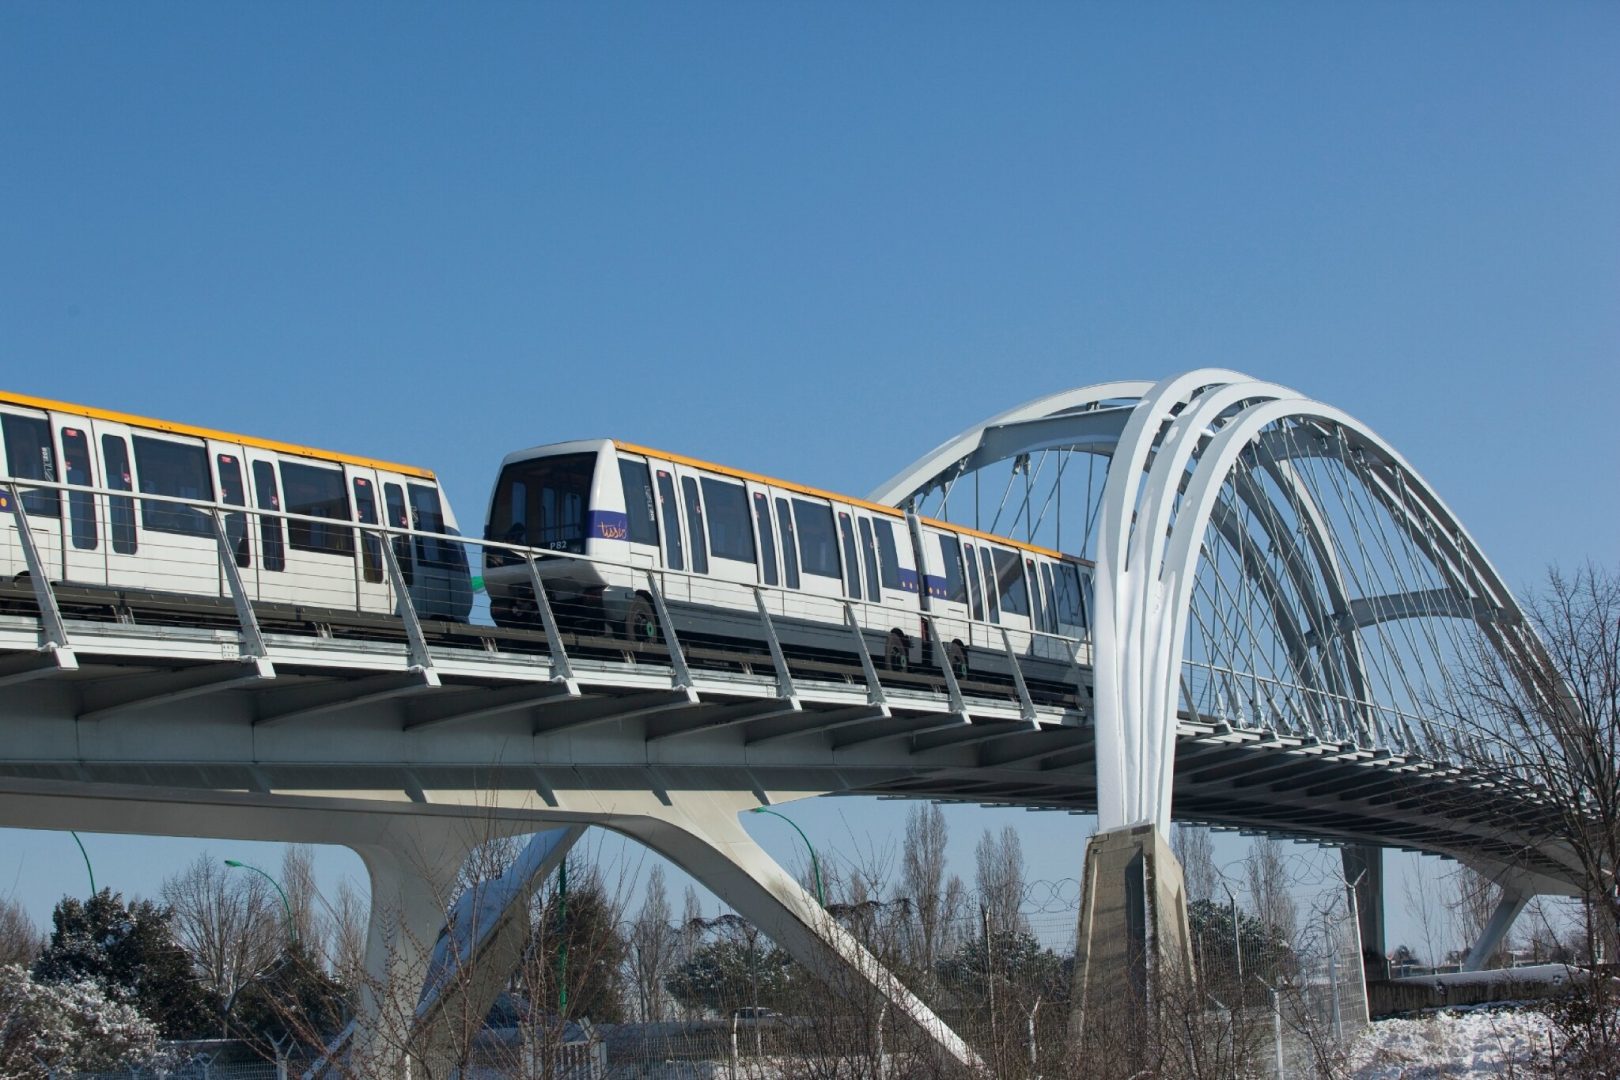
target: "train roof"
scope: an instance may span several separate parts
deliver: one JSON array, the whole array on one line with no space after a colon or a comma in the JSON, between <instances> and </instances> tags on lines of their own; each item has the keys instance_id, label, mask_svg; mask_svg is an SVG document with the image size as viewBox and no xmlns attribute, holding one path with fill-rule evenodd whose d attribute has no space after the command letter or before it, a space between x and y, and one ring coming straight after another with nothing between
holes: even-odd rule
<instances>
[{"instance_id":1,"label":"train roof","mask_svg":"<svg viewBox=\"0 0 1620 1080\"><path fill-rule=\"evenodd\" d=\"M0 402L37 409L61 412L180 435L225 441L291 455L379 469L436 481L435 474L430 470L413 466L195 426L171 422L0 390Z\"/></svg>"},{"instance_id":2,"label":"train roof","mask_svg":"<svg viewBox=\"0 0 1620 1080\"><path fill-rule=\"evenodd\" d=\"M835 500L894 517L903 518L905 512L894 507L860 498L832 492L707 461L643 446L615 439L611 440L620 450L662 459L808 495ZM924 524L1053 558L1083 563L1085 560L1051 549L954 523L920 516Z\"/></svg>"}]
</instances>

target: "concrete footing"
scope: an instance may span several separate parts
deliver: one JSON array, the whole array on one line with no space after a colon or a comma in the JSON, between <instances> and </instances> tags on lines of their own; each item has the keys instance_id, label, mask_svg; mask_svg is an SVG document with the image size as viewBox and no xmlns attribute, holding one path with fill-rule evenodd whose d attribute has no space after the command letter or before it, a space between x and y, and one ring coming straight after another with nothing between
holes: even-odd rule
<instances>
[{"instance_id":1,"label":"concrete footing","mask_svg":"<svg viewBox=\"0 0 1620 1080\"><path fill-rule=\"evenodd\" d=\"M1096 1017L1106 1009L1142 1007L1152 1002L1158 980L1167 976L1183 977L1191 973L1190 935L1183 871L1163 834L1150 823L1098 834L1089 841L1085 858L1070 1029L1077 1039L1085 1030L1088 1015Z\"/></svg>"}]
</instances>

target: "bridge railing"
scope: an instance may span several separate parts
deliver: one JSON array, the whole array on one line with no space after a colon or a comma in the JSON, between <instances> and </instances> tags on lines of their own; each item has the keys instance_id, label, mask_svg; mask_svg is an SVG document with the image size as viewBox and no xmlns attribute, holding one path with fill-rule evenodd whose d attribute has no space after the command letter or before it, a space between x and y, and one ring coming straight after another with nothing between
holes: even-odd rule
<instances>
[{"instance_id":1,"label":"bridge railing","mask_svg":"<svg viewBox=\"0 0 1620 1080\"><path fill-rule=\"evenodd\" d=\"M689 681L690 669L775 672L782 697L791 697L798 679L866 682L873 705L881 705L886 687L934 695L960 709L963 695L1004 699L1032 722L1036 703L1085 708L1090 660L1089 643L1060 635L764 584L752 565L711 559L709 574L611 562L579 554L471 538L450 533L102 487L0 476L0 610L35 610L48 625L47 639L66 644L62 615L110 621L219 627L235 625L261 650L263 632L290 631L478 647L561 658L617 658L669 666L674 683ZM503 602L516 593L526 598L520 611L475 597L475 578L486 563L518 570L520 581L498 587ZM579 586L586 575L607 588Z\"/></svg>"}]
</instances>

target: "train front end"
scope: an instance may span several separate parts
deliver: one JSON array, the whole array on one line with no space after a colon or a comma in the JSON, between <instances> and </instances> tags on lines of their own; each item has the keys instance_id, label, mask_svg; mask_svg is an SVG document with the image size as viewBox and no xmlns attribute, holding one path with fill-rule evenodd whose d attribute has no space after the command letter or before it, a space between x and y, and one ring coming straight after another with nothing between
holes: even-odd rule
<instances>
[{"instance_id":1,"label":"train front end","mask_svg":"<svg viewBox=\"0 0 1620 1080\"><path fill-rule=\"evenodd\" d=\"M614 445L609 439L559 443L516 452L505 457L491 497L484 539L511 547L485 547L483 579L490 598L492 616L498 625L521 628L538 626L539 619L528 561L531 556L558 620L572 629L597 632L602 626L606 593L618 593L628 582L626 550L627 520Z\"/></svg>"}]
</instances>

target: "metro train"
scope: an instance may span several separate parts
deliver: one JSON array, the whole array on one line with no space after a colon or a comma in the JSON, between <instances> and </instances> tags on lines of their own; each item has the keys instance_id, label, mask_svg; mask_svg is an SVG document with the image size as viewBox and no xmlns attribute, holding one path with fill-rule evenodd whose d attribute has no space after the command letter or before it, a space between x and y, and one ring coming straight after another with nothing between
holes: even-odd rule
<instances>
[{"instance_id":1,"label":"metro train","mask_svg":"<svg viewBox=\"0 0 1620 1080\"><path fill-rule=\"evenodd\" d=\"M206 508L139 497L144 494L194 500L216 509L250 600L358 612L394 614L398 606L386 567L382 537L361 527L380 526L455 536L456 521L433 473L424 469L0 391L0 476L11 477L17 492L0 483L0 577L11 579L28 571L13 503L19 502L48 575L55 581L168 594L227 596L214 521ZM392 536L388 541L419 616L465 622L473 603L468 564L462 544L429 536ZM31 488L29 479L60 486Z\"/></svg>"},{"instance_id":2,"label":"metro train","mask_svg":"<svg viewBox=\"0 0 1620 1080\"><path fill-rule=\"evenodd\" d=\"M619 441L600 439L559 443L515 452L504 459L490 500L485 539L560 554L535 560L549 601L621 637L646 641L659 635L648 571L665 571L659 585L679 635L758 642L763 634L754 588L770 600L772 623L783 644L847 655L855 651L846 612L854 613L874 658L893 671L948 662L957 673L1010 674L1009 644L1023 672L1071 684L1086 634L1090 564L1061 553L862 500ZM497 625L533 627L537 614L530 569L520 554L494 547L485 549L484 579ZM931 637L925 613L935 620L938 642Z\"/></svg>"}]
</instances>

